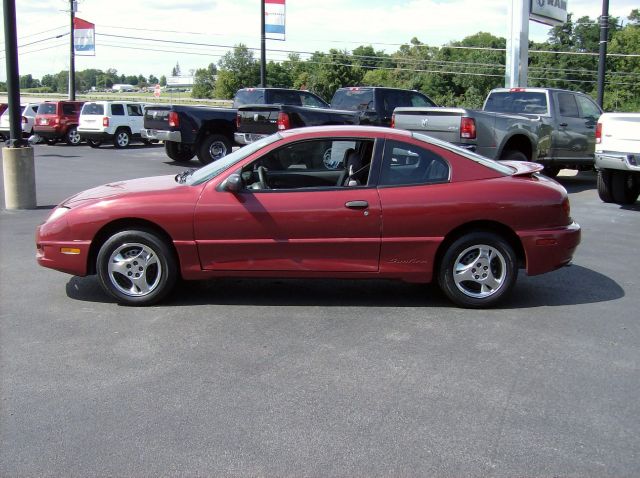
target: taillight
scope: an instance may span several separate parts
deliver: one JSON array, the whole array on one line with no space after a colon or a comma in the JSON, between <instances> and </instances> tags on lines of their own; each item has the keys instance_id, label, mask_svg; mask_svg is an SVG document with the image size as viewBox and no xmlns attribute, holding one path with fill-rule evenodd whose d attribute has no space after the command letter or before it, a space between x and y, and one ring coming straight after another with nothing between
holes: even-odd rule
<instances>
[{"instance_id":1,"label":"taillight","mask_svg":"<svg viewBox=\"0 0 640 478\"><path fill-rule=\"evenodd\" d=\"M467 139L476 139L476 130L475 119L467 117L462 117L460 125L460 137Z\"/></svg>"},{"instance_id":2,"label":"taillight","mask_svg":"<svg viewBox=\"0 0 640 478\"><path fill-rule=\"evenodd\" d=\"M598 122L596 126L595 136L596 144L600 144L602 140L602 123Z\"/></svg>"},{"instance_id":3,"label":"taillight","mask_svg":"<svg viewBox=\"0 0 640 478\"><path fill-rule=\"evenodd\" d=\"M277 122L277 126L278 130L285 130L290 128L291 127L289 115L287 113L281 112L278 115Z\"/></svg>"},{"instance_id":4,"label":"taillight","mask_svg":"<svg viewBox=\"0 0 640 478\"><path fill-rule=\"evenodd\" d=\"M168 116L168 123L170 127L179 127L179 117L177 112L171 111Z\"/></svg>"},{"instance_id":5,"label":"taillight","mask_svg":"<svg viewBox=\"0 0 640 478\"><path fill-rule=\"evenodd\" d=\"M59 117L55 117L52 122L55 126L56 125L60 124L60 119Z\"/></svg>"},{"instance_id":6,"label":"taillight","mask_svg":"<svg viewBox=\"0 0 640 478\"><path fill-rule=\"evenodd\" d=\"M102 120L103 127L109 127L109 117L103 117L103 122Z\"/></svg>"},{"instance_id":7,"label":"taillight","mask_svg":"<svg viewBox=\"0 0 640 478\"><path fill-rule=\"evenodd\" d=\"M390 127L393 128L395 128L395 114L392 114L391 123Z\"/></svg>"},{"instance_id":8,"label":"taillight","mask_svg":"<svg viewBox=\"0 0 640 478\"><path fill-rule=\"evenodd\" d=\"M236 118L236 127L239 128L240 126L241 121L241 117L240 113L237 113Z\"/></svg>"}]
</instances>

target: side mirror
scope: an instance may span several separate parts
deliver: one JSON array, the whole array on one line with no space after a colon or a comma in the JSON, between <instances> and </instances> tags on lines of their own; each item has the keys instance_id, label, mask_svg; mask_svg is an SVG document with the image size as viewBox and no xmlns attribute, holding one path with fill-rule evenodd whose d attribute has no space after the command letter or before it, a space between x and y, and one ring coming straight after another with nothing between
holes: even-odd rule
<instances>
[{"instance_id":1,"label":"side mirror","mask_svg":"<svg viewBox=\"0 0 640 478\"><path fill-rule=\"evenodd\" d=\"M236 193L241 190L243 186L243 182L240 174L234 173L229 176L225 181L223 185L223 190L229 192Z\"/></svg>"}]
</instances>

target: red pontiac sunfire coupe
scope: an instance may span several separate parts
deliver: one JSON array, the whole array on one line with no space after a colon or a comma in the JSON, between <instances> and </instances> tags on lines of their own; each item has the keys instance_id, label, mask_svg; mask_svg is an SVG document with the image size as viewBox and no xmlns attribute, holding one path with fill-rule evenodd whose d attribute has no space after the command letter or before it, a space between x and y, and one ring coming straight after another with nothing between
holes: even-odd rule
<instances>
[{"instance_id":1,"label":"red pontiac sunfire coupe","mask_svg":"<svg viewBox=\"0 0 640 478\"><path fill-rule=\"evenodd\" d=\"M436 280L446 295L461 307L488 307L502 299L514 285L519 267L534 276L569 264L580 240L580 227L572 221L567 193L560 184L540 174L541 165L523 162L499 163L417 133L375 127L320 127L285 131L260 140L198 170L189 170L175 176L162 176L112 183L85 191L63 201L37 230L37 261L43 266L80 276L97 273L104 289L124 305L150 305L167 296L179 277L186 280L230 276L254 277L391 278L424 283Z\"/></svg>"}]
</instances>

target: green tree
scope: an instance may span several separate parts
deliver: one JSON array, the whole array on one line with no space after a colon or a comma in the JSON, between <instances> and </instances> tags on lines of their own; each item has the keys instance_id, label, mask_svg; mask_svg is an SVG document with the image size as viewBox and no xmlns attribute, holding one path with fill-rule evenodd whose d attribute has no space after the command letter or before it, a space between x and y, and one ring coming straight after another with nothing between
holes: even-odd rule
<instances>
[{"instance_id":1,"label":"green tree","mask_svg":"<svg viewBox=\"0 0 640 478\"><path fill-rule=\"evenodd\" d=\"M219 71L215 89L215 96L218 98L233 98L237 90L241 88L254 86L258 84L260 80L259 64L254 58L253 52L247 48L245 44L237 44L233 50L226 53L219 62Z\"/></svg>"},{"instance_id":2,"label":"green tree","mask_svg":"<svg viewBox=\"0 0 640 478\"><path fill-rule=\"evenodd\" d=\"M153 85L159 84L159 82L160 80L152 74L148 76L148 84Z\"/></svg>"},{"instance_id":3,"label":"green tree","mask_svg":"<svg viewBox=\"0 0 640 478\"><path fill-rule=\"evenodd\" d=\"M180 76L181 72L179 62L176 62L176 64L173 68L172 71L171 76Z\"/></svg>"},{"instance_id":4,"label":"green tree","mask_svg":"<svg viewBox=\"0 0 640 478\"><path fill-rule=\"evenodd\" d=\"M162 87L166 86L167 82L166 76L164 75L163 74L160 78L159 83Z\"/></svg>"},{"instance_id":5,"label":"green tree","mask_svg":"<svg viewBox=\"0 0 640 478\"><path fill-rule=\"evenodd\" d=\"M195 70L194 79L194 86L190 95L194 98L213 98L214 96L215 86L217 71L215 64L211 63L205 68Z\"/></svg>"}]
</instances>

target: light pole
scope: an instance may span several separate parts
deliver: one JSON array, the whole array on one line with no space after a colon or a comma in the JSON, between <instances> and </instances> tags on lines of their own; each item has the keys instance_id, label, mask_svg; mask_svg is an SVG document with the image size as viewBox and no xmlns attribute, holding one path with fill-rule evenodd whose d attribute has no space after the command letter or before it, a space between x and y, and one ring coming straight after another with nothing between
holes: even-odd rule
<instances>
[{"instance_id":1,"label":"light pole","mask_svg":"<svg viewBox=\"0 0 640 478\"><path fill-rule=\"evenodd\" d=\"M71 101L75 100L75 62L74 39L74 19L76 7L76 0L70 0L70 56L69 79L69 91L68 96Z\"/></svg>"},{"instance_id":2,"label":"light pole","mask_svg":"<svg viewBox=\"0 0 640 478\"><path fill-rule=\"evenodd\" d=\"M608 13L609 7L609 0L602 0L602 14L600 18L600 32L599 55L598 72L597 95L597 101L600 107L603 107L605 83L606 62L608 35L609 19Z\"/></svg>"}]
</instances>

